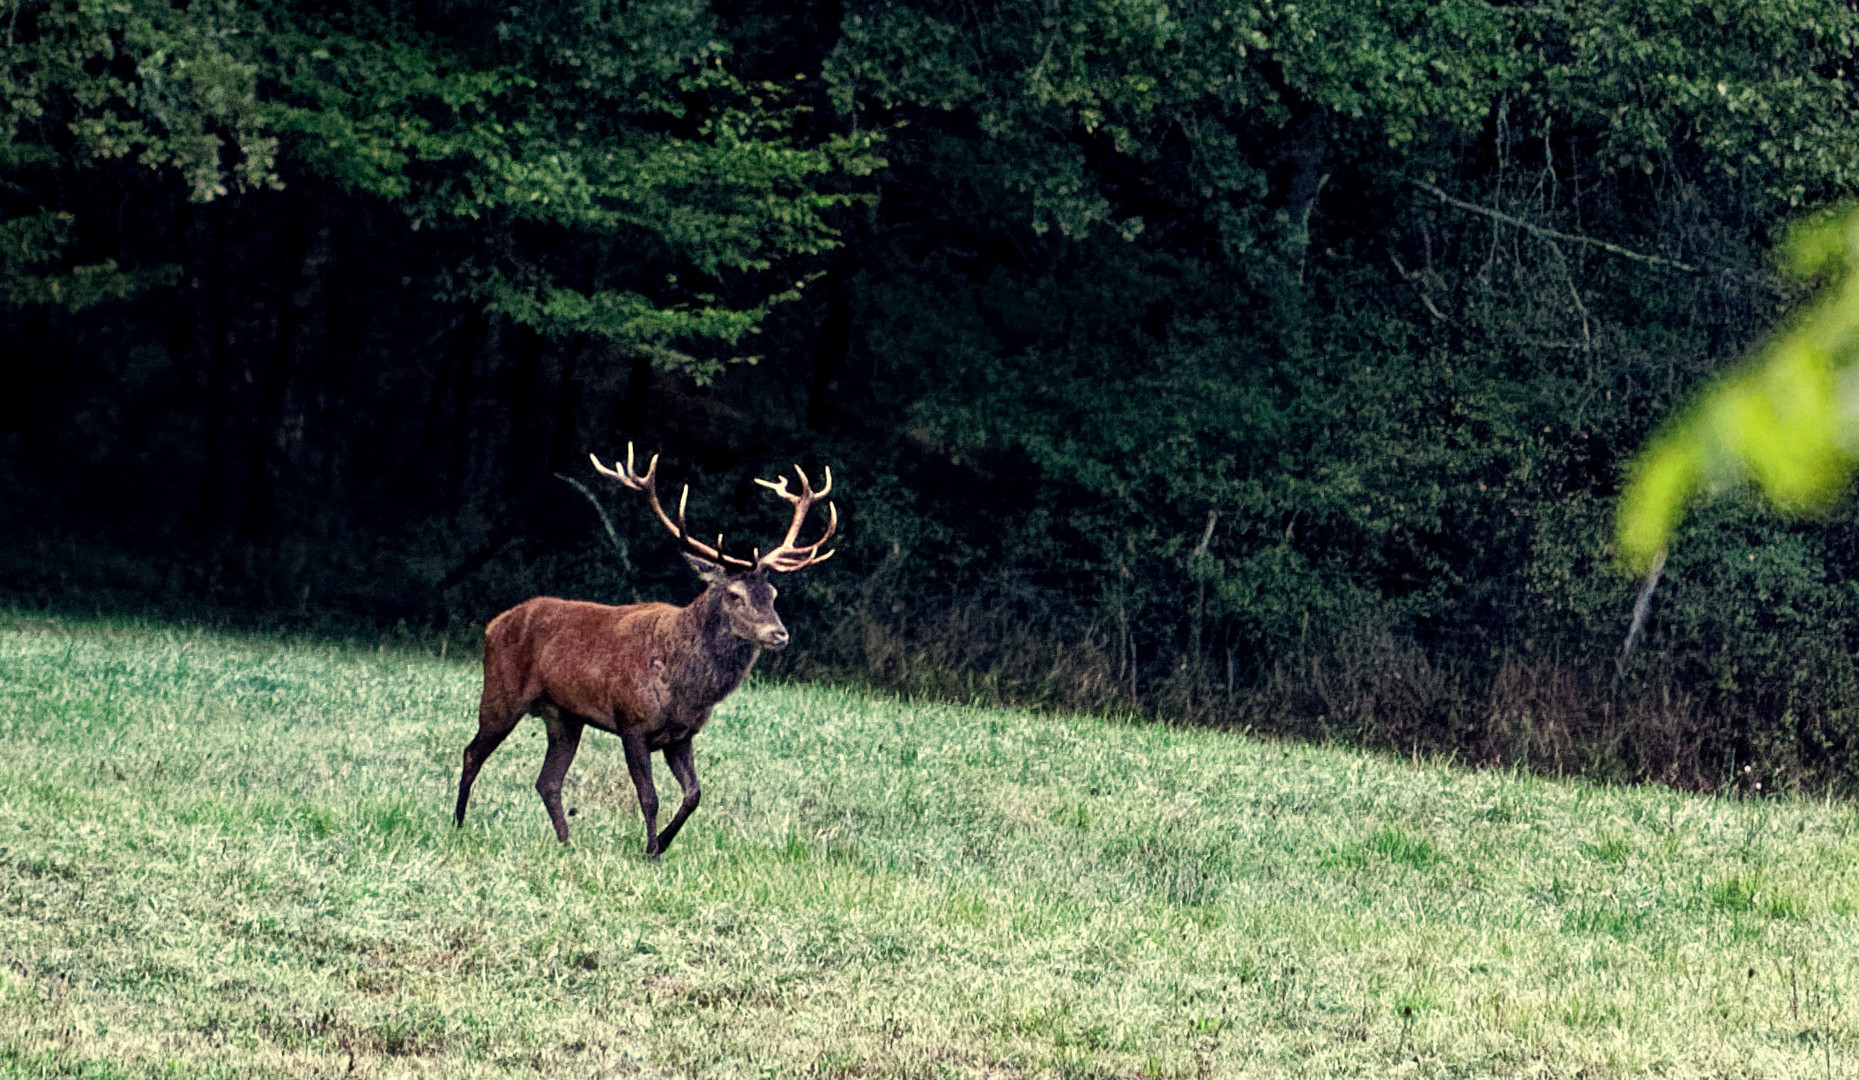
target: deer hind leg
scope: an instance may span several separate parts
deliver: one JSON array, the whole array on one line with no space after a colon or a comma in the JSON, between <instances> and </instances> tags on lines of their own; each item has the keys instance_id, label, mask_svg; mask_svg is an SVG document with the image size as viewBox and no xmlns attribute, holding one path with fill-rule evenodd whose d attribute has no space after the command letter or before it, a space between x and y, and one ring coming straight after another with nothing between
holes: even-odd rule
<instances>
[{"instance_id":1,"label":"deer hind leg","mask_svg":"<svg viewBox=\"0 0 1859 1080\"><path fill-rule=\"evenodd\" d=\"M651 752L643 736L623 734L621 738L628 769L637 793L646 831L646 856L656 859L662 849L657 831L658 802L651 766Z\"/></svg>"},{"instance_id":2,"label":"deer hind leg","mask_svg":"<svg viewBox=\"0 0 1859 1080\"><path fill-rule=\"evenodd\" d=\"M471 789L484 763L514 729L526 711L526 706L520 702L510 701L488 679L481 703L478 733L465 749L455 813L455 825L462 826Z\"/></svg>"},{"instance_id":3,"label":"deer hind leg","mask_svg":"<svg viewBox=\"0 0 1859 1080\"><path fill-rule=\"evenodd\" d=\"M700 787L694 767L691 738L687 737L664 748L664 754L667 764L680 785L683 795L680 807L659 838L659 852L668 848L690 815L697 809L700 799Z\"/></svg>"},{"instance_id":4,"label":"deer hind leg","mask_svg":"<svg viewBox=\"0 0 1859 1080\"><path fill-rule=\"evenodd\" d=\"M536 782L536 788L545 805L560 842L566 844L569 839L569 831L561 800L561 792L565 777L577 752L584 725L578 718L551 709L545 719L548 738L548 745L542 770Z\"/></svg>"}]
</instances>

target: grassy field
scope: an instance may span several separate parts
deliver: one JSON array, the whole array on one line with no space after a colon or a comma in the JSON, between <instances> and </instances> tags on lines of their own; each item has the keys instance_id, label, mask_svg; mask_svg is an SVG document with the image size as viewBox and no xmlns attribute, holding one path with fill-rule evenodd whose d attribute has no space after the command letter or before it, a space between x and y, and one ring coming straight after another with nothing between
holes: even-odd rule
<instances>
[{"instance_id":1,"label":"grassy field","mask_svg":"<svg viewBox=\"0 0 1859 1080\"><path fill-rule=\"evenodd\" d=\"M532 787L544 740L530 720L484 770L465 829L449 822L459 752L472 731L478 677L473 662L202 633L0 616L0 1074L28 1076L356 1075L1180 1077L1227 1076L1853 1076L1859 1069L1859 816L1849 804L1713 801L1657 789L1613 790L1196 731L911 703L828 689L755 685L726 703L697 745L706 804L660 865L640 858L641 830L615 740L590 732L569 783L576 844L557 846Z\"/></svg>"}]
</instances>

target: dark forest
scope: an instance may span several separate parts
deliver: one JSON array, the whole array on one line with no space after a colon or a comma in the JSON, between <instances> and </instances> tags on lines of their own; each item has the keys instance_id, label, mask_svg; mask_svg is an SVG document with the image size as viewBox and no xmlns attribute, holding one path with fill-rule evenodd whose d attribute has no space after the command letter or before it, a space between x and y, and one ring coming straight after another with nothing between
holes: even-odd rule
<instances>
[{"instance_id":1,"label":"dark forest","mask_svg":"<svg viewBox=\"0 0 1859 1080\"><path fill-rule=\"evenodd\" d=\"M748 550L785 521L753 477L832 467L843 549L786 591L795 645L771 671L961 698L1104 709L1615 779L1853 791L1859 730L1859 535L1849 513L1787 523L1747 496L1716 501L1686 522L1637 651L1617 663L1637 587L1611 550L1613 502L1635 449L1704 379L1742 357L1801 296L1768 255L1789 221L1859 193L1858 15L1837 0L1646 3L1075 2L647 0L542 4L8 0L0 15L0 597L20 608L124 613L349 634L402 633L469 649L492 615L539 592L610 601L686 598L696 585L643 505L592 472L587 454L660 453L667 484L690 482L692 523Z\"/></svg>"}]
</instances>

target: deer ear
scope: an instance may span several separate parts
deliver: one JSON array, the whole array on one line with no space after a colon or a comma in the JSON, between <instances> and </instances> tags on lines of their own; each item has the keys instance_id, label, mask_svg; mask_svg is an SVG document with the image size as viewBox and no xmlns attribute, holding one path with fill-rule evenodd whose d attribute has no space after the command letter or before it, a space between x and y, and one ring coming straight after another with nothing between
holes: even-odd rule
<instances>
[{"instance_id":1,"label":"deer ear","mask_svg":"<svg viewBox=\"0 0 1859 1080\"><path fill-rule=\"evenodd\" d=\"M717 563L686 551L684 556L689 564L702 580L708 583L715 583L724 580L727 576L727 572L724 567Z\"/></svg>"}]
</instances>

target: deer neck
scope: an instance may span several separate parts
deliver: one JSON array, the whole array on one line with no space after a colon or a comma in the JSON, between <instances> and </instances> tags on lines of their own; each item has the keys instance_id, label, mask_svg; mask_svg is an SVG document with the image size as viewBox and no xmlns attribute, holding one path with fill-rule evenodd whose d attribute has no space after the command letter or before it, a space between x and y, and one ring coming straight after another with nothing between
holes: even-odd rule
<instances>
[{"instance_id":1,"label":"deer neck","mask_svg":"<svg viewBox=\"0 0 1859 1080\"><path fill-rule=\"evenodd\" d=\"M731 633L728 617L723 610L722 591L712 587L684 610L683 623L695 647L688 652L694 661L686 676L695 695L713 703L726 696L742 682L759 655L760 647Z\"/></svg>"}]
</instances>

